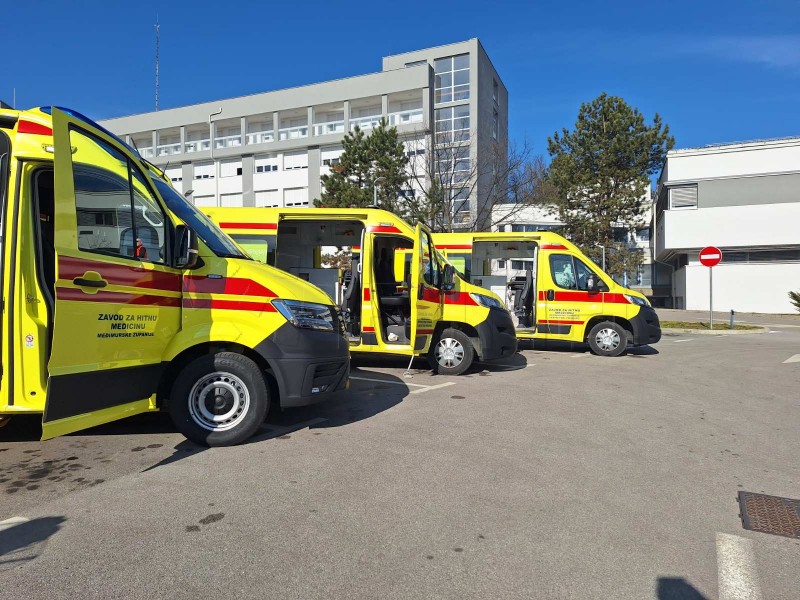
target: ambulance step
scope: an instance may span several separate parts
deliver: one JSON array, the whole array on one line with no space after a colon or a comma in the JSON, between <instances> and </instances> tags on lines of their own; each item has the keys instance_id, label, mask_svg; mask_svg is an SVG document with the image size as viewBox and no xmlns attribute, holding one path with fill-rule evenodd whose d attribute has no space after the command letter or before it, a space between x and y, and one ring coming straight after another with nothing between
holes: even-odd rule
<instances>
[{"instance_id":1,"label":"ambulance step","mask_svg":"<svg viewBox=\"0 0 800 600\"><path fill-rule=\"evenodd\" d=\"M536 331L536 327L517 327L515 331L525 333L535 333Z\"/></svg>"},{"instance_id":2,"label":"ambulance step","mask_svg":"<svg viewBox=\"0 0 800 600\"><path fill-rule=\"evenodd\" d=\"M348 338L348 342L352 344L357 344L361 342L361 337L359 336L355 336L349 335Z\"/></svg>"}]
</instances>

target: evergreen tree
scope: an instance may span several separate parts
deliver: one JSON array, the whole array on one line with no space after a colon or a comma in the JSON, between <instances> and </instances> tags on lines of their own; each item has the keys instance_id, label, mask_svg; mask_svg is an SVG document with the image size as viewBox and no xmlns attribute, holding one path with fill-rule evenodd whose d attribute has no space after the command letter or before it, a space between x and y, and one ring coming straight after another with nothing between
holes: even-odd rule
<instances>
[{"instance_id":1,"label":"evergreen tree","mask_svg":"<svg viewBox=\"0 0 800 600\"><path fill-rule=\"evenodd\" d=\"M557 189L555 205L568 237L599 263L600 246L606 247L607 273L617 277L626 271L635 271L642 262L641 252L630 248L620 237L620 233L631 232L646 225L643 217L650 203L650 176L659 171L674 140L658 114L654 116L653 125L647 125L642 114L622 99L603 93L593 101L582 104L573 131L565 129L548 139L548 149L551 156L550 179Z\"/></svg>"},{"instance_id":2,"label":"evergreen tree","mask_svg":"<svg viewBox=\"0 0 800 600\"><path fill-rule=\"evenodd\" d=\"M357 126L350 132L346 134L343 140L343 150L339 163L333 167L330 174L322 175L321 182L324 188L320 198L314 201L315 206L322 208L337 207L348 207L361 208L371 206L373 202L374 186L378 188L378 206L404 216L405 208L398 199L408 179L405 167L408 163L403 144L399 139L396 127L387 127L386 119L382 119L380 125L372 130L368 136Z\"/></svg>"}]
</instances>

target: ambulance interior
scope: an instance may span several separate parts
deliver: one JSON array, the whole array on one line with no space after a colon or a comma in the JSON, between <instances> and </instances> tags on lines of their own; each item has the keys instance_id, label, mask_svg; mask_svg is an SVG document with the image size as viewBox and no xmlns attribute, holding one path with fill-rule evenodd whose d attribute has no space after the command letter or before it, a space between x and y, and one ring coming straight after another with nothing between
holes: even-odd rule
<instances>
[{"instance_id":1,"label":"ambulance interior","mask_svg":"<svg viewBox=\"0 0 800 600\"><path fill-rule=\"evenodd\" d=\"M536 272L538 244L533 242L474 241L471 260L470 279L471 283L492 291L505 300L507 307L513 316L517 329L533 329L535 324Z\"/></svg>"},{"instance_id":2,"label":"ambulance interior","mask_svg":"<svg viewBox=\"0 0 800 600\"><path fill-rule=\"evenodd\" d=\"M400 344L409 343L410 307L407 275L410 271L401 261L410 262L410 253L397 252L412 246L412 240L401 236L384 235L376 236L373 244L372 265L362 265L361 247L365 225L360 221L332 220L292 220L282 220L278 227L275 252L275 266L312 283L327 293L339 308L350 336L355 339L361 335L362 286L364 269L368 268L374 280L381 320L381 335L386 342ZM337 251L349 253L350 267L343 270L322 265L323 254L332 254ZM398 280L398 274L402 274L405 278Z\"/></svg>"}]
</instances>

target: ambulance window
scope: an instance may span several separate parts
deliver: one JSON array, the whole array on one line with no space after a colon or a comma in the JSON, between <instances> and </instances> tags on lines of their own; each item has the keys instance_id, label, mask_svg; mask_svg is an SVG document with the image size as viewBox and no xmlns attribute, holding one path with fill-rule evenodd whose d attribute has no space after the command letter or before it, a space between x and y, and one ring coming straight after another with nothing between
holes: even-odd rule
<instances>
[{"instance_id":1,"label":"ambulance window","mask_svg":"<svg viewBox=\"0 0 800 600\"><path fill-rule=\"evenodd\" d=\"M164 263L166 258L164 249L165 245L165 218L160 207L151 194L145 182L146 180L135 167L131 166L131 180L133 184L135 231L136 236L134 240L133 255L142 260L155 263ZM126 242L123 252L127 251L127 242L126 235L122 235ZM133 237L133 231L127 233L127 237Z\"/></svg>"},{"instance_id":2,"label":"ambulance window","mask_svg":"<svg viewBox=\"0 0 800 600\"><path fill-rule=\"evenodd\" d=\"M436 260L432 252L432 245L429 237L425 231L421 232L420 247L422 266L422 275L425 282L426 283L432 286L437 285L438 277Z\"/></svg>"},{"instance_id":3,"label":"ambulance window","mask_svg":"<svg viewBox=\"0 0 800 600\"><path fill-rule=\"evenodd\" d=\"M84 251L156 263L165 263L164 245L165 237L164 216L145 183L145 179L120 151L100 140L73 130L70 139L73 149L73 176L76 207L78 248Z\"/></svg>"},{"instance_id":4,"label":"ambulance window","mask_svg":"<svg viewBox=\"0 0 800 600\"><path fill-rule=\"evenodd\" d=\"M583 291L587 291L587 280L589 276L594 272L578 258L574 258L575 267L577 279L577 288Z\"/></svg>"},{"instance_id":5,"label":"ambulance window","mask_svg":"<svg viewBox=\"0 0 800 600\"><path fill-rule=\"evenodd\" d=\"M572 258L570 255L558 254L552 254L550 257L550 264L552 276L555 284L559 287L566 289L576 289L576 281Z\"/></svg>"},{"instance_id":6,"label":"ambulance window","mask_svg":"<svg viewBox=\"0 0 800 600\"><path fill-rule=\"evenodd\" d=\"M247 252L250 257L260 262L274 266L275 260L276 236L245 234L231 234L230 237L243 249Z\"/></svg>"},{"instance_id":7,"label":"ambulance window","mask_svg":"<svg viewBox=\"0 0 800 600\"><path fill-rule=\"evenodd\" d=\"M455 253L447 252L447 259L456 269L461 276L463 278L469 281L471 277L471 254L463 253Z\"/></svg>"}]
</instances>

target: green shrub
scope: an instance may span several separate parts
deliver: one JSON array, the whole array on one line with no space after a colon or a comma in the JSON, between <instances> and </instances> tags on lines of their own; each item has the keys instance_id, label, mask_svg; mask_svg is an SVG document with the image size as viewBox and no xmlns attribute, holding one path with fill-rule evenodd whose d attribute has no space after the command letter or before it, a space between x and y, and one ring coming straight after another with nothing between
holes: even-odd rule
<instances>
[{"instance_id":1,"label":"green shrub","mask_svg":"<svg viewBox=\"0 0 800 600\"><path fill-rule=\"evenodd\" d=\"M800 312L800 292L790 291L788 294L791 302L795 307L798 312Z\"/></svg>"}]
</instances>

